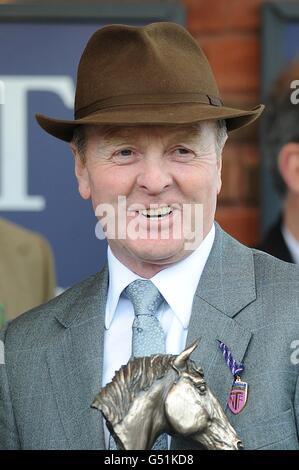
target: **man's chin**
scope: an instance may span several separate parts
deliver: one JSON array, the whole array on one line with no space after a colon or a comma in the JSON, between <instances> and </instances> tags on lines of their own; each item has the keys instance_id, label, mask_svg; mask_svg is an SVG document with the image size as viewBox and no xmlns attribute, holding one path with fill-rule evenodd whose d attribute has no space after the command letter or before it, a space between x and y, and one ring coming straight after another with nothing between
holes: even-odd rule
<instances>
[{"instance_id":1,"label":"man's chin","mask_svg":"<svg viewBox=\"0 0 299 470\"><path fill-rule=\"evenodd\" d=\"M134 257L140 261L157 264L166 264L177 261L185 257L188 253L184 249L184 241L180 240L171 241L169 240L148 240L144 241L133 241L127 246L128 250Z\"/></svg>"}]
</instances>

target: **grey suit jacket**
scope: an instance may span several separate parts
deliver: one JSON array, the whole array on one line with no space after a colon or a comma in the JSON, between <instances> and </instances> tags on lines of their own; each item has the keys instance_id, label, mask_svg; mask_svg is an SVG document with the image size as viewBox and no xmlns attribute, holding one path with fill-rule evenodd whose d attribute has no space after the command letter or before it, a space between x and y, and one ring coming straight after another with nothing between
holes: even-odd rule
<instances>
[{"instance_id":1,"label":"grey suit jacket","mask_svg":"<svg viewBox=\"0 0 299 470\"><path fill-rule=\"evenodd\" d=\"M192 357L202 365L209 384L225 409L232 383L232 377L218 346L218 340L223 341L231 350L237 362L243 362L246 367L242 377L250 385L247 405L240 414L234 415L226 408L227 415L248 449L298 449L299 404L298 355L292 348L293 340L299 340L299 270L297 266L282 262L267 254L244 247L216 225L216 238L195 295L187 342L202 338ZM100 387L103 356L104 318L108 283L108 270L105 266L102 271L70 289L59 297L21 316L0 332L5 345L5 365L0 365L0 449L105 449L101 414L89 406ZM173 449L196 449L195 445L174 437L172 444Z\"/></svg>"}]
</instances>

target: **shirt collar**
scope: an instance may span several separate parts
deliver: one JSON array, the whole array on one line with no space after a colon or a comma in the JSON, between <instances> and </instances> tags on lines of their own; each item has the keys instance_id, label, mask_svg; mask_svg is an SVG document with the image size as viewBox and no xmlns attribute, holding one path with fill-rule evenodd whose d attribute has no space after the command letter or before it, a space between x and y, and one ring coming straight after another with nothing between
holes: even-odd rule
<instances>
[{"instance_id":1,"label":"shirt collar","mask_svg":"<svg viewBox=\"0 0 299 470\"><path fill-rule=\"evenodd\" d=\"M132 282L137 279L140 279L141 277L129 269L117 259L108 245L107 256L108 265L109 273L109 284L108 291L106 308L105 325L106 329L109 329L120 298L121 294L126 287Z\"/></svg>"},{"instance_id":2,"label":"shirt collar","mask_svg":"<svg viewBox=\"0 0 299 470\"><path fill-rule=\"evenodd\" d=\"M282 227L282 231L283 237L292 256L295 263L299 264L299 243L298 241L288 229L284 224Z\"/></svg>"},{"instance_id":3,"label":"shirt collar","mask_svg":"<svg viewBox=\"0 0 299 470\"><path fill-rule=\"evenodd\" d=\"M213 223L210 231L196 250L182 260L160 271L150 279L160 291L171 309L178 318L185 329L188 328L192 308L193 298L205 265L211 250L215 236L215 227ZM130 270L117 259L108 245L107 255L109 274L109 285L107 299L105 322L106 329L109 329L112 321L122 292L130 283L137 279L144 279Z\"/></svg>"},{"instance_id":4,"label":"shirt collar","mask_svg":"<svg viewBox=\"0 0 299 470\"><path fill-rule=\"evenodd\" d=\"M178 318L186 330L188 328L192 307L194 295L196 290L205 265L211 250L215 236L215 228L214 223L210 231L197 249L192 252L189 256L167 268L159 272L151 279L163 296L172 310Z\"/></svg>"}]
</instances>

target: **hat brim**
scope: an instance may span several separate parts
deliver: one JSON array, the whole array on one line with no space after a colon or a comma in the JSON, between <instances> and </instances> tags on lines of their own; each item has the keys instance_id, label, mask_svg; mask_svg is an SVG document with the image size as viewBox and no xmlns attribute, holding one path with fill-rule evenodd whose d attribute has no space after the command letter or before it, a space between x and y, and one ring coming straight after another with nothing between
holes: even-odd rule
<instances>
[{"instance_id":1,"label":"hat brim","mask_svg":"<svg viewBox=\"0 0 299 470\"><path fill-rule=\"evenodd\" d=\"M189 103L185 104L158 105L120 106L99 111L91 114L81 119L73 120L60 120L48 117L41 114L36 114L36 119L38 123L46 132L59 139L69 142L72 140L74 128L82 124L131 126L142 125L176 125L193 124L205 120L225 119L228 131L231 131L245 126L253 122L260 116L264 109L264 105L260 105L250 110L242 110L221 106L212 106L207 104Z\"/></svg>"}]
</instances>

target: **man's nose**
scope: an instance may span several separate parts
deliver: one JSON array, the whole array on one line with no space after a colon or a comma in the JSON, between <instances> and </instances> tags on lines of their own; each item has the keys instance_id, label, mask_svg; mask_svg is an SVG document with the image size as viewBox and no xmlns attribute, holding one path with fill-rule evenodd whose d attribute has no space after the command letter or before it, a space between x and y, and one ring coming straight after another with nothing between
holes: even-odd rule
<instances>
[{"instance_id":1,"label":"man's nose","mask_svg":"<svg viewBox=\"0 0 299 470\"><path fill-rule=\"evenodd\" d=\"M159 161L152 159L154 160L145 162L137 178L138 187L145 190L149 193L154 194L158 194L160 193L172 185L173 181L172 175L170 173L169 168L167 168L167 165Z\"/></svg>"}]
</instances>

